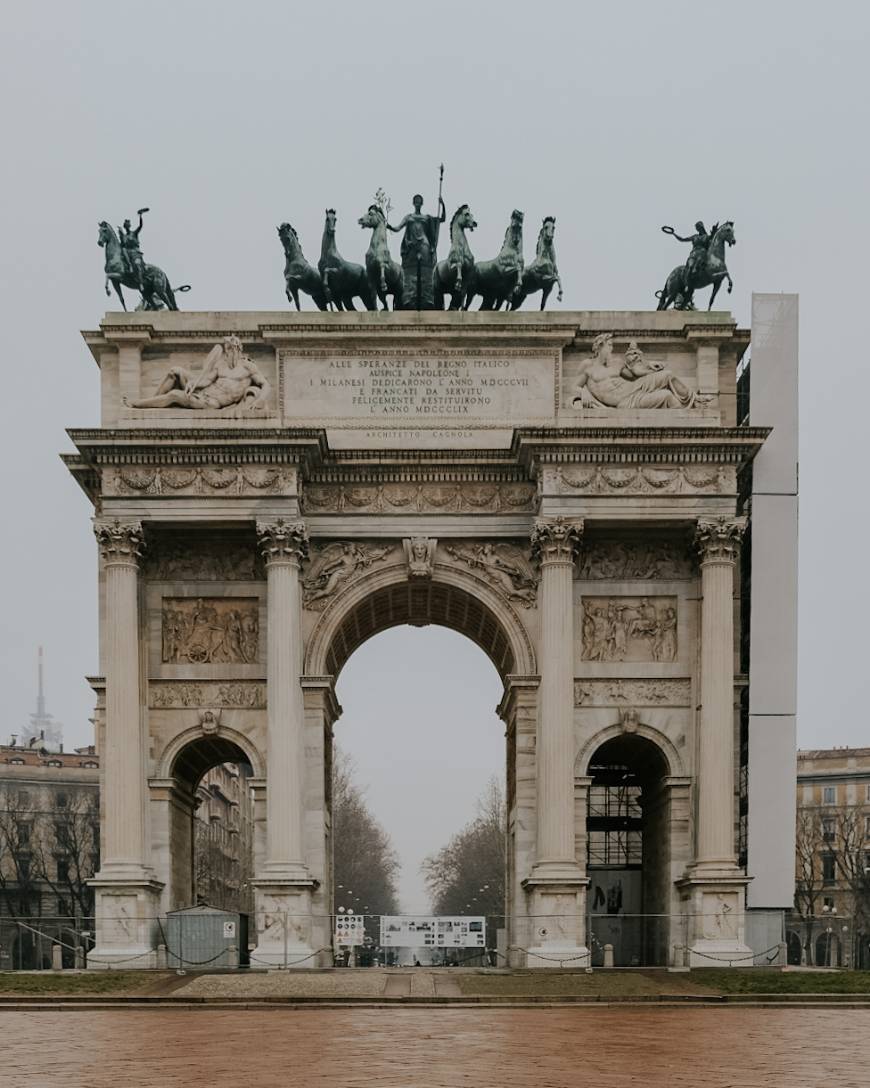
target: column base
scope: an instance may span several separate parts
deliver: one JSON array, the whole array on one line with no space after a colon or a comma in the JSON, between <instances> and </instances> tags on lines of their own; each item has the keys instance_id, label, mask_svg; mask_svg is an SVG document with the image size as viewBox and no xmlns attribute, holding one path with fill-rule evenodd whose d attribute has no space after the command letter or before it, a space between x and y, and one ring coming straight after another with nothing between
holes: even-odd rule
<instances>
[{"instance_id":1,"label":"column base","mask_svg":"<svg viewBox=\"0 0 870 1088\"><path fill-rule=\"evenodd\" d=\"M253 883L255 890L255 912L257 945L250 955L252 967L271 966L281 968L313 968L326 965L331 962L331 949L316 949L312 947L311 893L318 883L309 876L302 878L280 878L264 871Z\"/></svg>"},{"instance_id":2,"label":"column base","mask_svg":"<svg viewBox=\"0 0 870 1088\"><path fill-rule=\"evenodd\" d=\"M159 904L163 883L156 880L140 867L130 866L110 866L87 883L95 889L96 945L87 955L87 969L122 968L126 970L148 969L157 968L157 946L159 942ZM122 875L123 870L129 870L128 875Z\"/></svg>"},{"instance_id":3,"label":"column base","mask_svg":"<svg viewBox=\"0 0 870 1088\"><path fill-rule=\"evenodd\" d=\"M688 926L685 950L687 967L752 967L754 960L753 950L745 943L745 889L750 879L731 863L701 863L692 867L685 878L678 883L687 906Z\"/></svg>"},{"instance_id":4,"label":"column base","mask_svg":"<svg viewBox=\"0 0 870 1088\"><path fill-rule=\"evenodd\" d=\"M522 884L528 895L531 944L521 951L525 954L525 966L539 968L586 967L590 966L590 952L586 945L585 920L586 892L589 882L578 866L564 862L544 862L533 867L532 873Z\"/></svg>"}]
</instances>

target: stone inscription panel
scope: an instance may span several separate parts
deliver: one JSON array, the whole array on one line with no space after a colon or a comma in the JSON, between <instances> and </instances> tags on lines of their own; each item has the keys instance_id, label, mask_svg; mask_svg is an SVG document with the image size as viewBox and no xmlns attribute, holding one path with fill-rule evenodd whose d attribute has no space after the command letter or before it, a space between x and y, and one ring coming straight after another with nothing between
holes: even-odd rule
<instances>
[{"instance_id":1,"label":"stone inscription panel","mask_svg":"<svg viewBox=\"0 0 870 1088\"><path fill-rule=\"evenodd\" d=\"M441 427L474 422L485 424L545 423L555 420L557 353L531 354L514 350L425 351L378 353L361 349L352 353L282 353L286 424L341 423L367 430L375 428Z\"/></svg>"},{"instance_id":2,"label":"stone inscription panel","mask_svg":"<svg viewBox=\"0 0 870 1088\"><path fill-rule=\"evenodd\" d=\"M619 662L674 662L677 656L677 597L584 597L582 619L582 659L586 661Z\"/></svg>"},{"instance_id":3,"label":"stone inscription panel","mask_svg":"<svg viewBox=\"0 0 870 1088\"><path fill-rule=\"evenodd\" d=\"M165 597L162 603L162 662L170 664L188 663L195 664L230 663L252 664L259 662L259 598L177 598Z\"/></svg>"}]
</instances>

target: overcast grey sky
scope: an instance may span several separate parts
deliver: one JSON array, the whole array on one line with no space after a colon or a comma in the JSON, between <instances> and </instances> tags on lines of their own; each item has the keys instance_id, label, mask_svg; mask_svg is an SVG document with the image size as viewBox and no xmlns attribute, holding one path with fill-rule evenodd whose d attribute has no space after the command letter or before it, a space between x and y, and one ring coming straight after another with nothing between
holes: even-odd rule
<instances>
[{"instance_id":1,"label":"overcast grey sky","mask_svg":"<svg viewBox=\"0 0 870 1088\"><path fill-rule=\"evenodd\" d=\"M154 0L145 5L92 2L8 4L2 44L4 195L0 211L4 356L2 411L5 605L0 615L0 669L6 734L18 729L33 707L37 643L47 646L49 708L65 722L68 742L87 742L92 698L82 676L96 671L95 557L89 506L56 457L68 445L63 428L98 422L98 373L77 332L97 324L106 306L96 221L118 222L146 203L152 209L141 238L145 255L194 288L181 302L188 309L284 309L283 258L274 225L288 218L298 229L308 258L317 258L325 205L338 208L341 252L360 261L367 242L355 221L382 185L402 212L418 188L432 204L442 159L448 209L469 201L476 215L475 253L494 256L513 206L523 209L531 226L554 213L566 309L653 308L655 290L686 251L658 231L664 222L686 231L695 220L735 219L738 244L728 255L736 292L722 301L747 325L752 291L800 291L802 353L800 740L803 745L870 744L862 682L867 669L866 470L864 463L870 383L863 315L868 304L868 5L861 3L751 2L469 3L200 3ZM432 630L386 633L360 650L341 685L346 717L338 731L369 738L372 751L404 753L389 786L373 780L370 799L402 846L408 870L471 814L477 788L503 761L500 727L491 717L499 686L485 657L457 636ZM416 791L418 838L401 828L395 781L426 781L438 782L437 796ZM461 753L452 769L433 764L432 733L448 728ZM450 819L435 819L435 801L449 791L455 799ZM457 699L442 721L433 694ZM406 701L384 693L398 676Z\"/></svg>"}]
</instances>

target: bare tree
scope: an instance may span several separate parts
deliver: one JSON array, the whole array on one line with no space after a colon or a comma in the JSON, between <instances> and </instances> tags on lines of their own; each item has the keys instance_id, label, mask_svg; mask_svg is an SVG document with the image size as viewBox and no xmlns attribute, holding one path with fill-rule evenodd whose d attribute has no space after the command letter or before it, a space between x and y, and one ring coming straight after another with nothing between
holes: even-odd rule
<instances>
[{"instance_id":1,"label":"bare tree","mask_svg":"<svg viewBox=\"0 0 870 1088\"><path fill-rule=\"evenodd\" d=\"M504 915L506 862L506 811L503 793L497 778L491 778L478 802L478 815L448 841L442 849L424 860L422 867L426 884L432 899L432 910L438 914L482 914L498 918Z\"/></svg>"},{"instance_id":2,"label":"bare tree","mask_svg":"<svg viewBox=\"0 0 870 1088\"><path fill-rule=\"evenodd\" d=\"M13 792L8 786L3 793L0 811L0 889L6 914L12 918L32 917L41 913L41 898L34 872L33 853L37 830L36 826L38 814L23 791Z\"/></svg>"},{"instance_id":3,"label":"bare tree","mask_svg":"<svg viewBox=\"0 0 870 1088\"><path fill-rule=\"evenodd\" d=\"M99 840L98 813L95 796L82 790L70 795L65 807L39 814L33 839L32 866L34 875L55 898L57 913L75 920L87 919L93 914L94 896L88 882L93 876L98 863Z\"/></svg>"},{"instance_id":4,"label":"bare tree","mask_svg":"<svg viewBox=\"0 0 870 1088\"><path fill-rule=\"evenodd\" d=\"M814 947L813 934L817 909L821 907L821 898L826 885L823 878L822 854L826 844L821 815L817 808L802 807L797 810L796 841L796 868L795 905L803 920L805 957L808 964L814 964Z\"/></svg>"},{"instance_id":5,"label":"bare tree","mask_svg":"<svg viewBox=\"0 0 870 1088\"><path fill-rule=\"evenodd\" d=\"M396 913L398 909L396 879L400 864L389 836L369 809L364 792L355 780L356 769L350 756L336 748L333 770L332 792L332 833L336 906L342 905L354 911L371 915Z\"/></svg>"}]
</instances>

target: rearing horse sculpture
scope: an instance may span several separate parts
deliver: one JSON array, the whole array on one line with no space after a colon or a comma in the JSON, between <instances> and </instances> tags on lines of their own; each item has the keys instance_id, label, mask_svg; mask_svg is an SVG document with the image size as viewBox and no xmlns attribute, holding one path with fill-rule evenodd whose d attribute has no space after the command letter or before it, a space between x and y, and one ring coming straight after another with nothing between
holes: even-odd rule
<instances>
[{"instance_id":1,"label":"rearing horse sculpture","mask_svg":"<svg viewBox=\"0 0 870 1088\"><path fill-rule=\"evenodd\" d=\"M471 284L475 266L475 260L466 236L466 231L474 230L477 224L467 204L462 204L455 212L450 223L451 248L446 259L437 263L434 273L434 300L436 309L443 309L446 293L451 295L449 310L460 310L464 304L466 293Z\"/></svg>"},{"instance_id":2,"label":"rearing horse sculpture","mask_svg":"<svg viewBox=\"0 0 870 1088\"><path fill-rule=\"evenodd\" d=\"M121 287L139 291L138 277L127 260L116 232L107 221L99 222L98 245L106 250L104 266L106 295L110 295L110 284L113 286L125 313L127 309ZM178 310L174 291L185 292L190 290L190 285L183 285L173 289L166 274L156 265L144 263L144 290L141 294L142 299L141 306L142 310L159 310L164 306L170 310Z\"/></svg>"},{"instance_id":3,"label":"rearing horse sculpture","mask_svg":"<svg viewBox=\"0 0 870 1088\"><path fill-rule=\"evenodd\" d=\"M310 295L320 311L327 310L328 306L322 280L318 270L309 264L305 258L296 232L291 224L284 222L276 229L283 246L285 255L285 266L284 270L285 288L288 302L295 303L297 311L301 310L299 295L300 290Z\"/></svg>"},{"instance_id":4,"label":"rearing horse sculpture","mask_svg":"<svg viewBox=\"0 0 870 1088\"><path fill-rule=\"evenodd\" d=\"M359 297L367 310L375 310L375 303L364 268L360 265L347 261L338 253L335 239L337 214L335 209L327 208L326 213L320 260L318 266L323 283L326 300L336 309L356 310L353 301L354 297Z\"/></svg>"},{"instance_id":5,"label":"rearing horse sculpture","mask_svg":"<svg viewBox=\"0 0 870 1088\"><path fill-rule=\"evenodd\" d=\"M666 281L664 288L655 294L659 300L657 310L663 310L672 305L681 310L695 309L692 299L694 291L712 284L713 288L708 305L708 311L712 309L713 303L724 279L728 280L728 294L732 292L733 282L728 271L725 259L725 245L732 246L736 244L733 221L726 221L711 230L711 238L704 261L690 283L686 283L686 265L681 265L673 269Z\"/></svg>"},{"instance_id":6,"label":"rearing horse sculpture","mask_svg":"<svg viewBox=\"0 0 870 1088\"><path fill-rule=\"evenodd\" d=\"M510 302L515 294L520 292L522 285L523 262L522 243L523 212L514 209L499 255L493 260L477 263L467 295L464 308L468 309L475 295L482 295L480 310L500 309L501 305Z\"/></svg>"},{"instance_id":7,"label":"rearing horse sculpture","mask_svg":"<svg viewBox=\"0 0 870 1088\"><path fill-rule=\"evenodd\" d=\"M401 301L403 282L403 271L401 266L393 260L390 254L387 236L386 218L381 208L376 204L372 204L365 215L358 220L360 227L371 228L373 232L365 259L368 282L371 295L379 297L384 310L388 310L387 294L393 295L393 309L397 309L397 301Z\"/></svg>"},{"instance_id":8,"label":"rearing horse sculpture","mask_svg":"<svg viewBox=\"0 0 870 1088\"><path fill-rule=\"evenodd\" d=\"M561 281L557 267L554 241L555 217L547 215L544 219L538 238L535 259L523 272L521 290L512 297L510 308L517 311L529 294L542 291L540 310L544 310L554 283L558 284L558 301L562 300L563 294Z\"/></svg>"}]
</instances>

